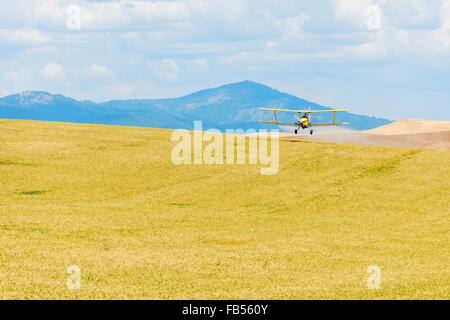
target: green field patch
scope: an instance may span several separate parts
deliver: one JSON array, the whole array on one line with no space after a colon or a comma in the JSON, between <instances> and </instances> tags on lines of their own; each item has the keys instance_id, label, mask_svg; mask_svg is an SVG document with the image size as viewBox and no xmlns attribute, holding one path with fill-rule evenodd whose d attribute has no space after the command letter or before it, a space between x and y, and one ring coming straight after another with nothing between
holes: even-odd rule
<instances>
[{"instance_id":1,"label":"green field patch","mask_svg":"<svg viewBox=\"0 0 450 320\"><path fill-rule=\"evenodd\" d=\"M385 160L379 165L373 166L366 168L365 167L359 175L359 177L363 177L367 175L374 174L385 174L394 172L397 167L401 164L401 162L408 160L412 158L417 154L423 151L421 150L413 150L390 159Z\"/></svg>"},{"instance_id":2,"label":"green field patch","mask_svg":"<svg viewBox=\"0 0 450 320\"><path fill-rule=\"evenodd\" d=\"M140 143L129 143L127 144L123 144L124 147L138 147L143 145Z\"/></svg>"},{"instance_id":3,"label":"green field patch","mask_svg":"<svg viewBox=\"0 0 450 320\"><path fill-rule=\"evenodd\" d=\"M11 165L19 165L21 164L17 162L7 161L0 161L0 165L6 165L4 166Z\"/></svg>"},{"instance_id":4,"label":"green field patch","mask_svg":"<svg viewBox=\"0 0 450 320\"><path fill-rule=\"evenodd\" d=\"M0 161L0 166L20 166L24 167L37 166L36 164L30 163L21 162L11 161Z\"/></svg>"},{"instance_id":5,"label":"green field patch","mask_svg":"<svg viewBox=\"0 0 450 320\"><path fill-rule=\"evenodd\" d=\"M20 232L28 234L37 233L45 234L51 231L50 230L50 229L40 226L36 224L27 225L9 224L0 224L0 230L18 232Z\"/></svg>"},{"instance_id":6,"label":"green field patch","mask_svg":"<svg viewBox=\"0 0 450 320\"><path fill-rule=\"evenodd\" d=\"M249 240L231 239L211 239L209 240L204 240L203 243L208 244L212 244L226 246L238 246L247 244L253 241Z\"/></svg>"},{"instance_id":7,"label":"green field patch","mask_svg":"<svg viewBox=\"0 0 450 320\"><path fill-rule=\"evenodd\" d=\"M381 160L381 162L375 165L371 165L357 168L354 168L355 174L348 176L344 178L336 179L338 180L329 184L330 187L335 186L339 186L350 183L355 182L356 180L371 176L380 176L393 174L400 165L404 161L412 159L416 155L424 150L417 149L404 153L395 156L391 158Z\"/></svg>"},{"instance_id":8,"label":"green field patch","mask_svg":"<svg viewBox=\"0 0 450 320\"><path fill-rule=\"evenodd\" d=\"M19 192L16 194L25 195L39 195L47 193L49 191L43 190L31 190L29 191L25 191Z\"/></svg>"},{"instance_id":9,"label":"green field patch","mask_svg":"<svg viewBox=\"0 0 450 320\"><path fill-rule=\"evenodd\" d=\"M167 204L171 206L186 207L191 206L191 204L185 203L169 203Z\"/></svg>"}]
</instances>

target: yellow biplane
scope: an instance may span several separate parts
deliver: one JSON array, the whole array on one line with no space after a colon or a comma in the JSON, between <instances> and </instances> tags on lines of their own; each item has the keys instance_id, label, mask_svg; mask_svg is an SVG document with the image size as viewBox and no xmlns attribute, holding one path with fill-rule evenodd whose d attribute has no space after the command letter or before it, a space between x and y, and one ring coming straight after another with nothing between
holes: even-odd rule
<instances>
[{"instance_id":1,"label":"yellow biplane","mask_svg":"<svg viewBox=\"0 0 450 320\"><path fill-rule=\"evenodd\" d=\"M294 126L299 127L295 130L295 134L297 134L299 128L303 129L310 128L310 134L313 134L312 126L326 126L343 125L347 125L347 122L337 123L336 120L336 112L347 112L350 110L316 110L318 111L312 110L309 106L309 110L292 110L278 109L264 108L260 108L260 110L270 111L274 111L275 122L264 122L262 123L271 124ZM276 112L287 112L298 113L298 116L296 116L297 122L293 123L286 123L278 122ZM311 123L311 118L322 118L319 116L311 116L312 113L329 113L334 112L333 119L333 123L314 123L316 124Z\"/></svg>"}]
</instances>

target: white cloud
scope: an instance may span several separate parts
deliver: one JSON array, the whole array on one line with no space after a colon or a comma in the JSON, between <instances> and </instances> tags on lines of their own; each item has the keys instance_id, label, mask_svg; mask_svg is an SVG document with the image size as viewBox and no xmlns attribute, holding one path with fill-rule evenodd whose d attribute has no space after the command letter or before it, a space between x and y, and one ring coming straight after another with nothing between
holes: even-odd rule
<instances>
[{"instance_id":1,"label":"white cloud","mask_svg":"<svg viewBox=\"0 0 450 320\"><path fill-rule=\"evenodd\" d=\"M179 76L178 74L180 69L177 63L172 59L161 59L163 60L150 61L149 60L148 65L151 69L154 75L162 79L169 81L173 81L178 80Z\"/></svg>"},{"instance_id":2,"label":"white cloud","mask_svg":"<svg viewBox=\"0 0 450 320\"><path fill-rule=\"evenodd\" d=\"M194 67L202 69L209 69L209 65L207 59L202 59L203 58L199 59L195 59L191 62L193 62Z\"/></svg>"},{"instance_id":3,"label":"white cloud","mask_svg":"<svg viewBox=\"0 0 450 320\"><path fill-rule=\"evenodd\" d=\"M0 98L3 97L7 96L13 93L7 89L0 89Z\"/></svg>"},{"instance_id":4,"label":"white cloud","mask_svg":"<svg viewBox=\"0 0 450 320\"><path fill-rule=\"evenodd\" d=\"M403 29L436 29L441 26L440 13L443 2L440 0L398 0L394 1L386 1L383 5L384 10L387 22L391 26Z\"/></svg>"},{"instance_id":5,"label":"white cloud","mask_svg":"<svg viewBox=\"0 0 450 320\"><path fill-rule=\"evenodd\" d=\"M337 6L335 15L338 20L345 19L353 20L356 24L360 26L364 25L366 12L369 7L373 6L372 1L368 0L339 0Z\"/></svg>"},{"instance_id":6,"label":"white cloud","mask_svg":"<svg viewBox=\"0 0 450 320\"><path fill-rule=\"evenodd\" d=\"M24 53L28 55L45 55L49 54L52 55L56 55L60 53L61 52L61 48L57 46L47 45L40 45L42 46L31 47L24 49L23 52Z\"/></svg>"},{"instance_id":7,"label":"white cloud","mask_svg":"<svg viewBox=\"0 0 450 320\"><path fill-rule=\"evenodd\" d=\"M12 71L8 71L4 73L2 79L1 79L3 90L10 93L27 90L33 82L33 76L31 71L27 69L22 67L18 67Z\"/></svg>"},{"instance_id":8,"label":"white cloud","mask_svg":"<svg viewBox=\"0 0 450 320\"><path fill-rule=\"evenodd\" d=\"M179 68L176 62L172 59L163 59L162 62L170 71L174 72L178 72Z\"/></svg>"},{"instance_id":9,"label":"white cloud","mask_svg":"<svg viewBox=\"0 0 450 320\"><path fill-rule=\"evenodd\" d=\"M115 75L108 67L94 63L95 64L93 64L85 69L85 74L88 76L95 76L106 77L110 78L115 77Z\"/></svg>"},{"instance_id":10,"label":"white cloud","mask_svg":"<svg viewBox=\"0 0 450 320\"><path fill-rule=\"evenodd\" d=\"M9 44L18 45L33 46L48 43L52 40L50 37L44 34L36 28L22 28L16 30L0 29L0 41Z\"/></svg>"},{"instance_id":11,"label":"white cloud","mask_svg":"<svg viewBox=\"0 0 450 320\"><path fill-rule=\"evenodd\" d=\"M296 16L290 17L282 21L282 25L281 29L283 34L283 36L289 38L292 42L292 40L296 40L298 38L302 38L304 34L303 27L306 21L311 20L311 17L303 13L300 14Z\"/></svg>"},{"instance_id":12,"label":"white cloud","mask_svg":"<svg viewBox=\"0 0 450 320\"><path fill-rule=\"evenodd\" d=\"M63 67L60 65L54 62L47 64L42 68L41 73L44 77L49 79L54 80L60 79L64 77Z\"/></svg>"},{"instance_id":13,"label":"white cloud","mask_svg":"<svg viewBox=\"0 0 450 320\"><path fill-rule=\"evenodd\" d=\"M449 30L450 28L450 0L444 0L441 12L441 16L442 26L443 28Z\"/></svg>"},{"instance_id":14,"label":"white cloud","mask_svg":"<svg viewBox=\"0 0 450 320\"><path fill-rule=\"evenodd\" d=\"M139 1L123 0L118 1L56 0L17 0L4 2L0 11L0 67L3 71L0 77L0 85L14 93L18 88L29 89L37 88L55 92L75 92L81 97L128 97L167 93L171 96L208 86L244 79L252 79L270 84L277 80L280 89L290 84L281 84L286 74L294 84L302 79L320 77L334 80L342 74L341 84L351 80L354 74L360 72L368 76L391 65L401 65L406 71L418 67L431 73L428 68L440 69L437 76L447 75L450 68L450 0L331 0L321 1L299 0L203 0ZM72 4L80 7L80 29L67 27L70 14L67 10ZM141 84L155 81L154 91ZM119 78L122 84L113 83ZM377 11L382 16L377 19Z\"/></svg>"},{"instance_id":15,"label":"white cloud","mask_svg":"<svg viewBox=\"0 0 450 320\"><path fill-rule=\"evenodd\" d=\"M135 91L135 87L129 84L118 84L113 86L113 90L121 97L126 98L131 98L131 96Z\"/></svg>"}]
</instances>

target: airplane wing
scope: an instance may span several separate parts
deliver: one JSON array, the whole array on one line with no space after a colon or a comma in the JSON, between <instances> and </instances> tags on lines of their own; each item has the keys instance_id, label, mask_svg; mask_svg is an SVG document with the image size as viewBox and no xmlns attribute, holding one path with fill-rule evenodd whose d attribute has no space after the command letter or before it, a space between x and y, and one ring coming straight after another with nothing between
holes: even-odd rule
<instances>
[{"instance_id":1,"label":"airplane wing","mask_svg":"<svg viewBox=\"0 0 450 320\"><path fill-rule=\"evenodd\" d=\"M340 123L332 122L334 123L315 123L310 125L315 126L327 126L342 125L346 125L350 124L348 122L344 122Z\"/></svg>"},{"instance_id":2,"label":"airplane wing","mask_svg":"<svg viewBox=\"0 0 450 320\"><path fill-rule=\"evenodd\" d=\"M350 111L345 109L339 110L288 110L284 109L264 108L260 108L260 110L269 111L273 111L275 119L275 122L264 122L262 123L271 124L284 125L297 126L300 124L298 123L284 123L278 122L276 112L288 112L301 114L302 113L310 114L313 113L328 113L332 112L334 113L333 118L333 123L312 124L310 125L317 126L324 126L341 125L345 125L349 124L347 122L341 123L336 123L336 113L339 112L346 112ZM315 118L311 116L310 116L310 118ZM315 117L318 118L322 118L320 117Z\"/></svg>"},{"instance_id":3,"label":"airplane wing","mask_svg":"<svg viewBox=\"0 0 450 320\"><path fill-rule=\"evenodd\" d=\"M317 113L342 112L347 112L350 111L346 109L338 110L292 110L280 109L264 108L260 108L260 110L273 111L287 112L300 113Z\"/></svg>"}]
</instances>

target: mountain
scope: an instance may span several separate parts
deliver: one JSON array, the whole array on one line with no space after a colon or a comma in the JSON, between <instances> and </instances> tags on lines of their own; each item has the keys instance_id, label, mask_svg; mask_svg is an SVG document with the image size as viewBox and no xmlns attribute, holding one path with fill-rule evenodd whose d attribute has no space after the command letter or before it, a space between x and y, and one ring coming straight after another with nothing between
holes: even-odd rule
<instances>
[{"instance_id":1,"label":"mountain","mask_svg":"<svg viewBox=\"0 0 450 320\"><path fill-rule=\"evenodd\" d=\"M150 99L116 100L100 103L96 103L88 100L80 101L60 95L54 95L47 92L32 91L11 95L0 99L0 118L57 121L66 122L122 125L167 128L179 128L192 129L194 120L203 120L203 129L216 128L221 130L238 128L247 129L274 128L274 126L262 124L261 121L273 121L273 113L260 111L260 107L272 107L294 109L310 107L314 110L332 110L330 108L281 92L264 85L250 81L245 81L226 85L216 88L199 91L182 97L170 99ZM390 123L390 120L349 113L338 114L338 120L349 122L348 127L357 130L366 130ZM292 114L278 113L278 121L293 122ZM320 122L326 122L331 120L331 115L326 115Z\"/></svg>"}]
</instances>

